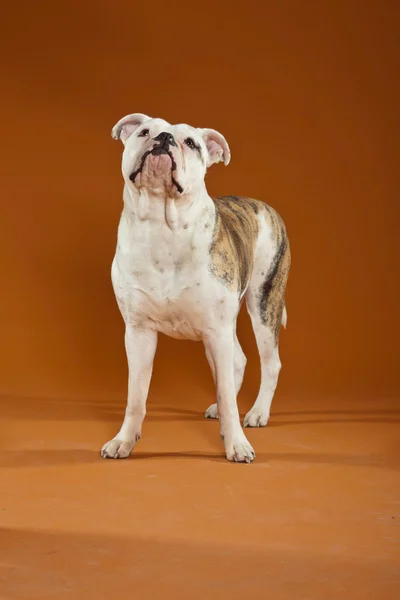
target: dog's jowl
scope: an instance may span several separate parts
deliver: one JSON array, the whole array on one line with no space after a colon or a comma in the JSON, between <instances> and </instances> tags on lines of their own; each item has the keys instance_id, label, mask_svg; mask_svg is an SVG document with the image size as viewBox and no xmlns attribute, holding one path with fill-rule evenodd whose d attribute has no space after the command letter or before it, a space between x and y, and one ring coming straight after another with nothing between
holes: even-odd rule
<instances>
[{"instance_id":1,"label":"dog's jowl","mask_svg":"<svg viewBox=\"0 0 400 600\"><path fill-rule=\"evenodd\" d=\"M251 462L256 455L241 426L236 398L242 383L246 360L236 334L236 321L243 297L252 320L261 362L262 378L258 397L244 420L244 427L259 427L267 424L281 365L278 350L280 325L286 325L285 290L290 264L290 248L284 224L278 214L263 202L244 197L230 196L213 199L208 195L204 180L207 168L221 161L228 165L231 152L224 137L213 129L197 129L187 125L172 125L161 119L154 119L142 114L131 114L122 119L113 127L112 136L123 141L122 171L124 180L124 204L119 226L117 247L112 266L112 280L117 301L125 323L125 342L129 371L127 408L120 432L101 449L104 458L127 458L141 436L159 331L174 338L202 341L217 389L217 402L209 407L204 416L218 419L228 461Z\"/></svg>"}]
</instances>

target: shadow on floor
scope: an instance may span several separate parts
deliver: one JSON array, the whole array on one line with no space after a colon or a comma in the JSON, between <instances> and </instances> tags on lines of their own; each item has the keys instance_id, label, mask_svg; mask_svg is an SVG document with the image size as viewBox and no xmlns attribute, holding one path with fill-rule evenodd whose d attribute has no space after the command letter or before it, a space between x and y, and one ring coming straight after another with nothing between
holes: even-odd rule
<instances>
[{"instance_id":1,"label":"shadow on floor","mask_svg":"<svg viewBox=\"0 0 400 600\"><path fill-rule=\"evenodd\" d=\"M137 448L128 459L118 460L119 465L133 466L135 461L168 460L210 461L224 464L229 468L251 468L258 465L272 465L283 462L306 467L314 464L329 465L343 465L351 467L371 467L388 468L396 470L400 470L400 457L398 448L389 454L334 454L315 452L303 453L305 452L258 453L254 465L235 465L227 461L223 452L207 453L194 451L160 452L143 452ZM78 449L58 450L31 450L27 449L20 451L10 451L4 450L0 455L0 468L4 469L30 467L35 468L96 463L105 468L110 468L117 462L111 459L101 459L99 450Z\"/></svg>"},{"instance_id":2,"label":"shadow on floor","mask_svg":"<svg viewBox=\"0 0 400 600\"><path fill-rule=\"evenodd\" d=\"M49 420L88 420L105 422L121 422L125 411L125 401L111 401L52 399L25 399L21 400L3 397L0 401L0 419ZM292 410L275 412L273 403L269 427L301 424L338 423L354 422L359 423L400 423L400 409L383 409L317 410ZM154 402L150 399L148 405L147 421L203 421L206 408L213 402L213 397L205 393L204 410L200 411L179 406L172 407ZM239 407L243 408L243 403L239 399ZM240 411L243 418L246 411ZM182 405L185 401L181 399Z\"/></svg>"}]
</instances>

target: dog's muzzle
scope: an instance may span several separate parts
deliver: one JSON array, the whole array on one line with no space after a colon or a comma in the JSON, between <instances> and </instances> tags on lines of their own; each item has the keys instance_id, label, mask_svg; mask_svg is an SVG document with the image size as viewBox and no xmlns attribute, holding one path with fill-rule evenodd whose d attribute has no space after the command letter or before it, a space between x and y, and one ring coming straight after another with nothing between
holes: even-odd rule
<instances>
[{"instance_id":1,"label":"dog's muzzle","mask_svg":"<svg viewBox=\"0 0 400 600\"><path fill-rule=\"evenodd\" d=\"M181 194L183 190L179 183L176 181L172 175L172 172L176 170L176 163L170 150L170 146L178 146L172 134L166 132L162 132L153 139L156 143L151 150L146 151L142 157L140 167L130 175L129 179L134 182L137 176L142 170L147 157L151 154L156 156L161 155L167 154L171 159L171 172L172 182L176 187Z\"/></svg>"}]
</instances>

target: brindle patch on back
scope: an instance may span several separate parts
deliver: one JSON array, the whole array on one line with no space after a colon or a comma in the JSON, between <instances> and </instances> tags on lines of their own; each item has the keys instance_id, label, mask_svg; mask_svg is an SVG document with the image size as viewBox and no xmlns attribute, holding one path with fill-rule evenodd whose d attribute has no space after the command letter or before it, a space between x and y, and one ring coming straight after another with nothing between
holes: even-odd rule
<instances>
[{"instance_id":1,"label":"brindle patch on back","mask_svg":"<svg viewBox=\"0 0 400 600\"><path fill-rule=\"evenodd\" d=\"M272 330L274 334L276 342L278 340L284 306L285 306L285 291L290 267L291 259L290 247L285 226L281 218L275 210L268 206L264 205L267 211L272 237L276 243L276 251L258 295L258 300L261 322Z\"/></svg>"},{"instance_id":2,"label":"brindle patch on back","mask_svg":"<svg viewBox=\"0 0 400 600\"><path fill-rule=\"evenodd\" d=\"M214 199L216 210L216 218L213 239L210 249L211 258L210 267L211 273L230 289L235 290L242 296L248 285L253 267L255 245L258 233L257 215L261 210L265 210L263 203L245 197L231 196L225 196Z\"/></svg>"}]
</instances>

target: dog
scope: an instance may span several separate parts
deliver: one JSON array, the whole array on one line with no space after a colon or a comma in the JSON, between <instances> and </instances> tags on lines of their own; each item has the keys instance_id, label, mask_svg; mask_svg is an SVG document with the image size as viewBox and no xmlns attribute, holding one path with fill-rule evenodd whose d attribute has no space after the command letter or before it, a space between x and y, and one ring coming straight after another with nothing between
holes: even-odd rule
<instances>
[{"instance_id":1,"label":"dog","mask_svg":"<svg viewBox=\"0 0 400 600\"><path fill-rule=\"evenodd\" d=\"M208 408L204 416L220 420L220 431L228 461L249 463L254 460L255 453L241 426L236 398L242 383L246 360L236 334L236 321L244 297L250 315L260 356L262 377L259 393L254 405L244 418L244 427L261 427L267 424L281 366L278 348L280 327L287 321L285 293L290 265L290 248L285 225L275 210L262 202L245 197L227 196L213 199L208 195L205 183L206 170L216 162L230 162L230 150L226 139L216 130L195 128L185 124L173 125L164 120L137 113L125 116L112 128L112 137L123 142L122 171L124 182L123 209L118 229L118 241L111 271L113 288L125 325L125 345L129 370L127 408L121 429L114 438L103 446L100 454L105 458L127 458L141 436L148 393L159 332L174 338L202 341L217 389L217 401Z\"/></svg>"}]
</instances>

